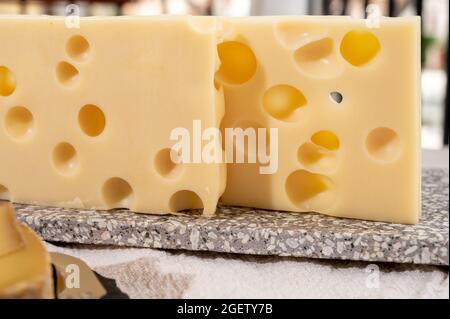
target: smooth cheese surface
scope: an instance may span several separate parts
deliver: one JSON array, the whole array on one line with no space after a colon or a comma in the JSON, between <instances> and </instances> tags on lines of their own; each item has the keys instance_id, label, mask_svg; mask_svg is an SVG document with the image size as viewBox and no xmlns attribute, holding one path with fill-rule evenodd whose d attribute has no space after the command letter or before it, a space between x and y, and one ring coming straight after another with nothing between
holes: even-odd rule
<instances>
[{"instance_id":1,"label":"smooth cheese surface","mask_svg":"<svg viewBox=\"0 0 450 319\"><path fill-rule=\"evenodd\" d=\"M364 20L357 20L346 17L261 17L263 18L222 19L221 43L218 48L222 64L216 77L219 87L224 87L226 112L222 127L278 128L279 140L279 169L274 175L260 175L259 164L228 164L227 187L222 200L224 204L297 212L315 211L333 216L401 223L417 223L420 216L420 88L419 84L420 64L420 18L381 19L379 28L369 28ZM239 64L256 66L242 69L243 74L235 75Z\"/></svg>"},{"instance_id":2,"label":"smooth cheese surface","mask_svg":"<svg viewBox=\"0 0 450 319\"><path fill-rule=\"evenodd\" d=\"M0 257L0 298L53 298L53 283L51 270L50 257L46 249L44 244L36 234L25 225L20 225L20 230L23 236L25 244L21 249L7 255Z\"/></svg>"},{"instance_id":3,"label":"smooth cheese surface","mask_svg":"<svg viewBox=\"0 0 450 319\"><path fill-rule=\"evenodd\" d=\"M223 94L215 89L213 79L218 66L216 47L216 20L208 17L156 17L82 18L79 28L67 28L63 17L1 17L0 25L0 114L0 196L11 201L65 207L102 209L127 208L137 212L164 213L194 208L204 208L204 214L209 215L215 213L217 201L225 189L226 168L224 164L176 164L171 161L169 148L175 143L169 139L173 128L187 128L192 135L193 120L201 120L203 127L218 127L224 114Z\"/></svg>"},{"instance_id":4,"label":"smooth cheese surface","mask_svg":"<svg viewBox=\"0 0 450 319\"><path fill-rule=\"evenodd\" d=\"M11 206L5 202L0 202L0 258L6 255L14 252L23 247L24 243L22 235L20 231L20 226L18 222L15 218L14 212Z\"/></svg>"}]
</instances>

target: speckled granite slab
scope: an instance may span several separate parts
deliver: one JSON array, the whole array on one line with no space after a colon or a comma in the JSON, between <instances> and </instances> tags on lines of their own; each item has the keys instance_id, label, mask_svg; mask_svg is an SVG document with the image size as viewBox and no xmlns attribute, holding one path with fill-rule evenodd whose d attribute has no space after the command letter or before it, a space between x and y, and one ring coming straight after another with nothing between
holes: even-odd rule
<instances>
[{"instance_id":1,"label":"speckled granite slab","mask_svg":"<svg viewBox=\"0 0 450 319\"><path fill-rule=\"evenodd\" d=\"M442 265L449 265L448 245L449 233L449 173L447 169L434 169L424 171L423 189L423 217L419 225L411 226L333 218L314 214L299 214L274 212L244 208L220 207L216 217L210 218L189 215L177 216L155 216L135 214L131 212L118 210L110 212L81 211L25 205L16 205L19 218L28 224L46 240L58 242L111 245L235 253L244 254L269 255L332 259Z\"/></svg>"}]
</instances>

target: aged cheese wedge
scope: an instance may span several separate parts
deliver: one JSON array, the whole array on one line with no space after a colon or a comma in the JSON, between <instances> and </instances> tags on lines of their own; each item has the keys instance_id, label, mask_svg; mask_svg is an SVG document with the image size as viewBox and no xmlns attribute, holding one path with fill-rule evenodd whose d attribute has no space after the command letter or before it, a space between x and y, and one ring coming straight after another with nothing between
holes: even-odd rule
<instances>
[{"instance_id":1,"label":"aged cheese wedge","mask_svg":"<svg viewBox=\"0 0 450 319\"><path fill-rule=\"evenodd\" d=\"M1 239L6 239L6 234L12 234L17 231L20 235L14 234L13 237L19 237L23 238L23 245L5 255L0 255L0 298L53 298L53 284L50 257L43 242L31 229L24 225L16 222L18 226L12 225L9 232L5 227L6 233L0 233ZM0 213L4 213L6 204L0 207ZM6 211L13 211L7 207Z\"/></svg>"},{"instance_id":2,"label":"aged cheese wedge","mask_svg":"<svg viewBox=\"0 0 450 319\"><path fill-rule=\"evenodd\" d=\"M10 205L5 202L0 202L0 258L21 248L24 246L24 241L22 235L20 231L20 226L15 217L14 211Z\"/></svg>"},{"instance_id":3,"label":"aged cheese wedge","mask_svg":"<svg viewBox=\"0 0 450 319\"><path fill-rule=\"evenodd\" d=\"M227 187L223 199L224 204L297 212L315 211L333 216L401 223L417 223L420 215L420 88L419 84L420 64L420 19L416 18L381 19L379 27L372 28L370 21L352 19L348 17L260 17L262 18L222 19L222 42L218 47L221 66L216 77L217 86L225 88L226 112L222 128L278 128L278 134L278 170L272 175L260 174L261 163L251 164L228 164Z\"/></svg>"},{"instance_id":4,"label":"aged cheese wedge","mask_svg":"<svg viewBox=\"0 0 450 319\"><path fill-rule=\"evenodd\" d=\"M128 208L137 212L164 213L194 208L203 208L206 215L214 214L218 200L225 188L226 168L224 164L176 164L172 161L170 148L175 144L170 138L173 129L184 128L193 136L193 120L200 120L203 128L218 127L223 115L223 94L215 90L213 78L218 65L216 49L216 19L207 17L160 17L82 18L78 27L77 22L61 17L0 17L0 160L0 197L16 202L78 208L101 209Z\"/></svg>"}]
</instances>

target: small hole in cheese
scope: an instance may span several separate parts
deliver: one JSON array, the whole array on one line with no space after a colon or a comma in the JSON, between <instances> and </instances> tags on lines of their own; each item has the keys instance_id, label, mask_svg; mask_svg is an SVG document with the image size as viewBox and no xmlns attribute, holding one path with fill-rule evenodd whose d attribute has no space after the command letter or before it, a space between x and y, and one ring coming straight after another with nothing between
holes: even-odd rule
<instances>
[{"instance_id":1,"label":"small hole in cheese","mask_svg":"<svg viewBox=\"0 0 450 319\"><path fill-rule=\"evenodd\" d=\"M306 105L307 102L305 97L299 90L292 86L288 85L278 85L271 88L266 91L263 97L263 104L265 111L275 118L279 120L286 121L295 120L293 116L296 110Z\"/></svg>"},{"instance_id":2,"label":"small hole in cheese","mask_svg":"<svg viewBox=\"0 0 450 319\"><path fill-rule=\"evenodd\" d=\"M313 211L326 209L331 207L336 199L336 189L334 184L328 177L321 175L311 173L305 170L300 170L291 174L288 178L285 185L287 194L290 199L293 203L295 205L304 211Z\"/></svg>"},{"instance_id":3,"label":"small hole in cheese","mask_svg":"<svg viewBox=\"0 0 450 319\"><path fill-rule=\"evenodd\" d=\"M53 152L53 161L54 165L58 172L64 175L70 175L76 172L78 165L78 158L77 153L74 147L68 143L65 142L58 144L55 148Z\"/></svg>"},{"instance_id":4,"label":"small hole in cheese","mask_svg":"<svg viewBox=\"0 0 450 319\"><path fill-rule=\"evenodd\" d=\"M9 191L7 187L1 184L0 185L0 200L4 200L6 201L10 200L10 195Z\"/></svg>"},{"instance_id":5,"label":"small hole in cheese","mask_svg":"<svg viewBox=\"0 0 450 319\"><path fill-rule=\"evenodd\" d=\"M106 181L103 186L102 191L103 198L106 204L109 209L130 208L134 199L134 193L132 188L128 182L121 178L115 177Z\"/></svg>"},{"instance_id":6,"label":"small hole in cheese","mask_svg":"<svg viewBox=\"0 0 450 319\"><path fill-rule=\"evenodd\" d=\"M257 60L255 55L251 49L246 45L240 42L234 41L228 41L230 42L225 42L218 45L218 53L221 64L216 76L219 81L230 84L239 85L249 81L255 75L257 68Z\"/></svg>"},{"instance_id":7,"label":"small hole in cheese","mask_svg":"<svg viewBox=\"0 0 450 319\"><path fill-rule=\"evenodd\" d=\"M78 119L80 127L85 134L91 137L95 137L100 135L104 130L106 123L105 115L101 109L95 105L89 104L82 107L79 112Z\"/></svg>"},{"instance_id":8,"label":"small hole in cheese","mask_svg":"<svg viewBox=\"0 0 450 319\"><path fill-rule=\"evenodd\" d=\"M66 51L68 55L68 56L77 61L81 61L86 60L89 54L90 48L89 42L82 36L80 35L73 35L68 41L66 45Z\"/></svg>"},{"instance_id":9,"label":"small hole in cheese","mask_svg":"<svg viewBox=\"0 0 450 319\"><path fill-rule=\"evenodd\" d=\"M189 210L199 210L204 208L203 203L200 197L194 192L185 190L175 193L170 199L169 205L171 212L177 212Z\"/></svg>"},{"instance_id":10,"label":"small hole in cheese","mask_svg":"<svg viewBox=\"0 0 450 319\"><path fill-rule=\"evenodd\" d=\"M16 80L13 74L8 68L4 66L0 66L0 96L9 96L15 91L16 87Z\"/></svg>"},{"instance_id":11,"label":"small hole in cheese","mask_svg":"<svg viewBox=\"0 0 450 319\"><path fill-rule=\"evenodd\" d=\"M389 128L381 127L373 130L368 136L366 142L366 146L369 153L374 159L381 161L391 161L395 160L398 156L400 152L400 139L396 132Z\"/></svg>"},{"instance_id":12,"label":"small hole in cheese","mask_svg":"<svg viewBox=\"0 0 450 319\"><path fill-rule=\"evenodd\" d=\"M315 144L325 148L333 151L338 150L340 146L340 142L338 137L333 133L329 131L321 131L316 133L311 137L311 141Z\"/></svg>"},{"instance_id":13,"label":"small hole in cheese","mask_svg":"<svg viewBox=\"0 0 450 319\"><path fill-rule=\"evenodd\" d=\"M154 163L155 168L158 173L162 176L168 178L174 178L180 175L182 167L181 165L175 163L172 158L176 159L178 154L174 154L173 150L169 148L161 150L156 156Z\"/></svg>"},{"instance_id":14,"label":"small hole in cheese","mask_svg":"<svg viewBox=\"0 0 450 319\"><path fill-rule=\"evenodd\" d=\"M72 64L62 61L64 62L60 62L57 66L56 73L58 79L60 83L66 86L72 86L76 84L78 79L79 79L79 72Z\"/></svg>"},{"instance_id":15,"label":"small hole in cheese","mask_svg":"<svg viewBox=\"0 0 450 319\"><path fill-rule=\"evenodd\" d=\"M334 91L335 92L331 92L330 95L331 100L335 103L340 104L342 103L344 98L342 94L340 92Z\"/></svg>"},{"instance_id":16,"label":"small hole in cheese","mask_svg":"<svg viewBox=\"0 0 450 319\"><path fill-rule=\"evenodd\" d=\"M301 164L306 168L313 171L320 172L329 172L334 171L337 166L337 159L336 154L324 148L319 146L312 143L305 143L299 148L298 153L298 159Z\"/></svg>"},{"instance_id":17,"label":"small hole in cheese","mask_svg":"<svg viewBox=\"0 0 450 319\"><path fill-rule=\"evenodd\" d=\"M381 48L380 42L376 36L372 33L368 31L362 30L356 30L347 33L342 40L340 49L341 53L345 60L354 66L360 67L366 65L376 57L379 52Z\"/></svg>"},{"instance_id":18,"label":"small hole in cheese","mask_svg":"<svg viewBox=\"0 0 450 319\"><path fill-rule=\"evenodd\" d=\"M27 108L20 106L11 108L6 115L4 124L7 132L12 138L17 139L25 139L29 137L33 133L34 125L34 119L32 114Z\"/></svg>"}]
</instances>

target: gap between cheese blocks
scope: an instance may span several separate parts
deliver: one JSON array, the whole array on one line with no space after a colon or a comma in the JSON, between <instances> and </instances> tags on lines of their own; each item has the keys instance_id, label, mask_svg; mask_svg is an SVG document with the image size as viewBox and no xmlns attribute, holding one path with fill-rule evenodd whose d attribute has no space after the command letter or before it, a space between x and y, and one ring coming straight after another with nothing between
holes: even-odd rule
<instances>
[{"instance_id":1,"label":"gap between cheese blocks","mask_svg":"<svg viewBox=\"0 0 450 319\"><path fill-rule=\"evenodd\" d=\"M295 212L317 212L333 216L399 223L417 223L420 216L420 18L381 18L379 28L371 28L366 21L342 17L155 17L81 18L79 29L67 28L63 17L0 17L0 42L6 44L0 53L0 198L16 202L85 209L104 209L125 208L144 213L166 213L203 208L203 215L212 216L221 197L222 204ZM228 163L224 160L212 163L175 162L171 131L184 127L192 136L194 121L200 121L203 128L222 129L221 144L226 128L239 129L246 134L239 145L238 140L230 141L241 158L260 158L248 146L253 138L277 161L277 170L272 174L260 174L261 162ZM205 147L209 142L205 139L193 143L192 150ZM277 141L264 137L271 129L277 129ZM189 147L189 156L178 149L177 156L188 158L192 155Z\"/></svg>"}]
</instances>

